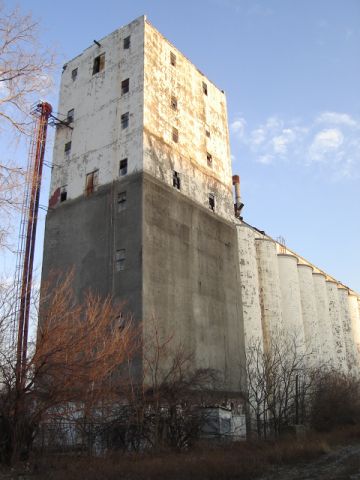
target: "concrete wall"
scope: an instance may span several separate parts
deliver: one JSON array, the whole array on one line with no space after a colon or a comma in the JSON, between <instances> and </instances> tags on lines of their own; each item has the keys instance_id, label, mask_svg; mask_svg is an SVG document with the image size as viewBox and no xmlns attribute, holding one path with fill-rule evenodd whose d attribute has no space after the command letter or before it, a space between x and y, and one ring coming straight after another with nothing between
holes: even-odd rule
<instances>
[{"instance_id":1,"label":"concrete wall","mask_svg":"<svg viewBox=\"0 0 360 480\"><path fill-rule=\"evenodd\" d=\"M332 281L326 281L327 294L328 298L329 312L330 325L332 330L334 342L334 347L336 363L335 364L337 368L345 373L349 372L348 371L346 356L346 348L342 325L341 310L339 299L338 292L337 284Z\"/></svg>"},{"instance_id":2,"label":"concrete wall","mask_svg":"<svg viewBox=\"0 0 360 480\"><path fill-rule=\"evenodd\" d=\"M245 345L256 344L263 345L263 333L260 302L259 280L257 264L255 242L256 232L245 225L237 225L236 229L237 233L238 252L239 258L241 293L244 325Z\"/></svg>"},{"instance_id":3,"label":"concrete wall","mask_svg":"<svg viewBox=\"0 0 360 480\"><path fill-rule=\"evenodd\" d=\"M305 353L305 339L302 315L300 290L297 263L297 259L295 256L287 254L278 254L277 256L279 268L279 272L281 295L281 302L282 312L285 334L290 340L296 340L296 343L299 353Z\"/></svg>"},{"instance_id":4,"label":"concrete wall","mask_svg":"<svg viewBox=\"0 0 360 480\"><path fill-rule=\"evenodd\" d=\"M262 323L264 335L264 345L267 346L272 338L276 339L284 333L284 327L281 300L281 295L279 271L276 249L276 245L274 241L264 238L255 238L260 296L260 302L262 318Z\"/></svg>"},{"instance_id":5,"label":"concrete wall","mask_svg":"<svg viewBox=\"0 0 360 480\"><path fill-rule=\"evenodd\" d=\"M141 301L142 285L142 198L141 175L135 174L103 187L89 197L82 197L62 203L47 214L45 236L42 281L46 281L50 277L51 272L65 274L68 270L74 269L74 289L80 301L88 288L104 297L111 293L118 302L126 302L125 310L132 312L139 321L142 317L142 305ZM126 249L125 269L117 273L115 266L115 254L118 249ZM127 191L126 209L118 212L117 193Z\"/></svg>"},{"instance_id":6,"label":"concrete wall","mask_svg":"<svg viewBox=\"0 0 360 480\"><path fill-rule=\"evenodd\" d=\"M301 306L306 348L306 352L309 353L309 366L315 366L322 362L321 355L321 341L319 325L313 279L313 269L311 266L303 264L298 264L298 270L299 284L301 299Z\"/></svg>"},{"instance_id":7,"label":"concrete wall","mask_svg":"<svg viewBox=\"0 0 360 480\"><path fill-rule=\"evenodd\" d=\"M343 335L346 354L347 365L349 373L357 375L359 372L359 368L357 356L357 350L355 342L353 337L352 330L352 325L349 306L348 295L348 290L338 285L338 293L340 308L340 319L341 317Z\"/></svg>"},{"instance_id":8,"label":"concrete wall","mask_svg":"<svg viewBox=\"0 0 360 480\"><path fill-rule=\"evenodd\" d=\"M349 311L351 320L352 332L352 336L356 349L358 362L360 362L360 317L359 306L357 296L353 294L349 294L348 297L349 307Z\"/></svg>"},{"instance_id":9,"label":"concrete wall","mask_svg":"<svg viewBox=\"0 0 360 480\"><path fill-rule=\"evenodd\" d=\"M94 44L88 48L80 55L67 63L61 79L60 96L57 116L64 121L69 110L74 109L74 121L70 125L72 129L61 125L57 127L53 156L53 169L50 192L50 204L54 205L58 201L60 187L66 185L69 200L84 194L86 174L96 169L99 169L99 185L105 185L119 177L119 161L128 157L128 173L141 170L143 162L142 148L143 130L143 105L144 87L143 83L144 53L144 16L127 25L100 40L101 47ZM94 58L105 52L105 69L93 76ZM129 111L129 128L121 129L121 115ZM130 81L129 93L121 94L121 82L128 77ZM129 49L123 49L123 41L126 36L131 36L131 45ZM71 141L71 150L68 155L64 153L65 144ZM72 79L72 71L77 68L78 72L75 80Z\"/></svg>"},{"instance_id":10,"label":"concrete wall","mask_svg":"<svg viewBox=\"0 0 360 480\"><path fill-rule=\"evenodd\" d=\"M213 368L219 371L223 384L222 389L229 391L240 391L240 367L244 361L244 334L239 279L239 269L236 231L234 226L193 202L173 188L169 187L145 174L144 188L143 276L144 334L151 326L151 318L154 314L164 336L174 336L174 344L181 343L187 351L195 353L194 367L203 368Z\"/></svg>"},{"instance_id":11,"label":"concrete wall","mask_svg":"<svg viewBox=\"0 0 360 480\"><path fill-rule=\"evenodd\" d=\"M181 192L193 200L208 208L208 195L214 193L216 205L215 212L230 219L233 215L232 175L229 142L226 101L225 95L209 80L177 49L146 21L145 27L144 116L144 170L172 187L173 170L179 172L181 180ZM179 131L178 144L172 138L173 126ZM177 98L177 108L173 109L171 105L171 97ZM176 66L170 63L170 54L176 55ZM207 160L207 152L213 157L210 166ZM207 96L203 91L203 81L207 86Z\"/></svg>"}]
</instances>

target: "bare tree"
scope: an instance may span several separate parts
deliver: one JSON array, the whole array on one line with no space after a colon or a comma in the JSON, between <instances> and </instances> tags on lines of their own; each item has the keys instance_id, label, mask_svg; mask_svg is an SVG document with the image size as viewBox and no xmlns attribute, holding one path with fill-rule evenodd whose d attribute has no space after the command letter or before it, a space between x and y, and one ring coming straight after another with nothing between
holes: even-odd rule
<instances>
[{"instance_id":1,"label":"bare tree","mask_svg":"<svg viewBox=\"0 0 360 480\"><path fill-rule=\"evenodd\" d=\"M71 276L51 285L47 293L43 291L41 310L41 319L38 329L37 340L28 358L26 366L26 381L20 387L16 380L16 357L15 352L3 348L0 352L0 427L1 431L0 458L2 462L14 462L28 454L40 423L64 414L68 409L96 408L103 401L110 402L114 386L114 381L121 366L127 358L131 358L137 333L130 318L126 325L119 326L120 306L114 306L110 298L103 299L98 296L89 293L81 305L74 300L71 288Z\"/></svg>"},{"instance_id":2,"label":"bare tree","mask_svg":"<svg viewBox=\"0 0 360 480\"><path fill-rule=\"evenodd\" d=\"M30 15L22 14L18 8L8 9L0 2L0 134L8 140L14 133L17 138L31 133L33 122L30 113L32 104L45 94L53 84L51 75L54 65L54 54L40 46L38 39L39 35L39 25ZM13 158L0 160L0 247L8 244L6 238L11 226L12 213L20 206L22 188L26 180L25 167L16 164Z\"/></svg>"},{"instance_id":3,"label":"bare tree","mask_svg":"<svg viewBox=\"0 0 360 480\"><path fill-rule=\"evenodd\" d=\"M270 434L278 435L290 425L304 422L310 406L310 395L312 386L320 369L316 370L307 368L309 353L305 352L303 345L299 345L296 336L286 337L279 333L274 335L264 349L261 340L250 341L246 350L246 361L247 397L250 418L255 421L257 435L265 437Z\"/></svg>"}]
</instances>

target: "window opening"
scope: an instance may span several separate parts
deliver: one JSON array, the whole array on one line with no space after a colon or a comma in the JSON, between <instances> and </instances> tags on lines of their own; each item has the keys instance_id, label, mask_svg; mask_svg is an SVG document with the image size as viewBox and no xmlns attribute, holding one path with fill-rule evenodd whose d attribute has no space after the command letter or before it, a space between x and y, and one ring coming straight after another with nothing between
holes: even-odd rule
<instances>
[{"instance_id":1,"label":"window opening","mask_svg":"<svg viewBox=\"0 0 360 480\"><path fill-rule=\"evenodd\" d=\"M212 161L213 163L212 155L209 153L207 153L207 163L209 167L212 167Z\"/></svg>"},{"instance_id":2,"label":"window opening","mask_svg":"<svg viewBox=\"0 0 360 480\"><path fill-rule=\"evenodd\" d=\"M129 92L129 78L124 80L123 80L121 84L121 91L122 95L123 95Z\"/></svg>"},{"instance_id":3,"label":"window opening","mask_svg":"<svg viewBox=\"0 0 360 480\"><path fill-rule=\"evenodd\" d=\"M178 105L177 102L177 98L173 96L171 98L171 107L173 110L177 110Z\"/></svg>"},{"instance_id":4,"label":"window opening","mask_svg":"<svg viewBox=\"0 0 360 480\"><path fill-rule=\"evenodd\" d=\"M66 119L68 123L72 123L74 120L74 109L72 109L68 111L67 115L67 119Z\"/></svg>"},{"instance_id":5,"label":"window opening","mask_svg":"<svg viewBox=\"0 0 360 480\"><path fill-rule=\"evenodd\" d=\"M172 140L176 143L178 143L179 136L178 131L178 129L174 127L173 126L172 133Z\"/></svg>"},{"instance_id":6,"label":"window opening","mask_svg":"<svg viewBox=\"0 0 360 480\"><path fill-rule=\"evenodd\" d=\"M117 250L115 256L115 262L116 270L117 272L122 271L125 269L126 250L124 249L119 249L121 250Z\"/></svg>"},{"instance_id":7,"label":"window opening","mask_svg":"<svg viewBox=\"0 0 360 480\"><path fill-rule=\"evenodd\" d=\"M96 189L98 185L98 170L94 170L94 171L87 174L86 177L86 184L85 191L86 195L91 195Z\"/></svg>"},{"instance_id":8,"label":"window opening","mask_svg":"<svg viewBox=\"0 0 360 480\"><path fill-rule=\"evenodd\" d=\"M105 69L105 53L102 53L102 54L98 56L94 59L93 68L93 75L98 73Z\"/></svg>"},{"instance_id":9,"label":"window opening","mask_svg":"<svg viewBox=\"0 0 360 480\"><path fill-rule=\"evenodd\" d=\"M125 49L129 49L131 44L131 37L129 36L125 38L124 37L123 44L123 48Z\"/></svg>"},{"instance_id":10,"label":"window opening","mask_svg":"<svg viewBox=\"0 0 360 480\"><path fill-rule=\"evenodd\" d=\"M65 144L64 148L64 152L66 155L70 155L71 149L71 141L66 143Z\"/></svg>"},{"instance_id":11,"label":"window opening","mask_svg":"<svg viewBox=\"0 0 360 480\"><path fill-rule=\"evenodd\" d=\"M206 135L209 139L210 137L210 130L208 129L206 129Z\"/></svg>"},{"instance_id":12,"label":"window opening","mask_svg":"<svg viewBox=\"0 0 360 480\"><path fill-rule=\"evenodd\" d=\"M176 65L176 55L172 52L170 52L170 64L175 67Z\"/></svg>"},{"instance_id":13,"label":"window opening","mask_svg":"<svg viewBox=\"0 0 360 480\"><path fill-rule=\"evenodd\" d=\"M215 195L211 193L209 195L209 208L213 211L215 211Z\"/></svg>"},{"instance_id":14,"label":"window opening","mask_svg":"<svg viewBox=\"0 0 360 480\"><path fill-rule=\"evenodd\" d=\"M180 175L177 171L173 171L173 187L177 188L179 191L181 184Z\"/></svg>"},{"instance_id":15,"label":"window opening","mask_svg":"<svg viewBox=\"0 0 360 480\"><path fill-rule=\"evenodd\" d=\"M67 185L65 185L60 188L60 202L63 202L67 200Z\"/></svg>"},{"instance_id":16,"label":"window opening","mask_svg":"<svg viewBox=\"0 0 360 480\"><path fill-rule=\"evenodd\" d=\"M127 158L120 161L119 171L119 175L122 176L126 175L127 174L128 164L128 160Z\"/></svg>"},{"instance_id":17,"label":"window opening","mask_svg":"<svg viewBox=\"0 0 360 480\"><path fill-rule=\"evenodd\" d=\"M77 77L78 73L78 68L76 68L72 70L71 75L72 80L75 81Z\"/></svg>"},{"instance_id":18,"label":"window opening","mask_svg":"<svg viewBox=\"0 0 360 480\"><path fill-rule=\"evenodd\" d=\"M207 95L208 95L208 88L206 83L204 82L202 82L202 89L204 94Z\"/></svg>"},{"instance_id":19,"label":"window opening","mask_svg":"<svg viewBox=\"0 0 360 480\"><path fill-rule=\"evenodd\" d=\"M121 128L124 129L128 128L129 124L129 112L124 113L126 114L121 115Z\"/></svg>"},{"instance_id":20,"label":"window opening","mask_svg":"<svg viewBox=\"0 0 360 480\"><path fill-rule=\"evenodd\" d=\"M127 191L118 193L117 204L118 202L118 212L122 211L126 209L126 200L127 200L126 196L126 192Z\"/></svg>"}]
</instances>

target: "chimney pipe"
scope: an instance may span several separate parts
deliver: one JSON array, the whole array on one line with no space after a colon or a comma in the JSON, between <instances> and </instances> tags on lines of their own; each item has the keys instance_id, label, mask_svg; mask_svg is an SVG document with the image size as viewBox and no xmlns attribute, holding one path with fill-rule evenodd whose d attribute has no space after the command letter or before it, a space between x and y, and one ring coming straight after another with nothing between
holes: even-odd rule
<instances>
[{"instance_id":1,"label":"chimney pipe","mask_svg":"<svg viewBox=\"0 0 360 480\"><path fill-rule=\"evenodd\" d=\"M232 178L232 182L235 188L235 203L234 205L235 215L237 218L241 218L240 213L244 205L241 201L240 186L240 177L237 175L233 175Z\"/></svg>"}]
</instances>

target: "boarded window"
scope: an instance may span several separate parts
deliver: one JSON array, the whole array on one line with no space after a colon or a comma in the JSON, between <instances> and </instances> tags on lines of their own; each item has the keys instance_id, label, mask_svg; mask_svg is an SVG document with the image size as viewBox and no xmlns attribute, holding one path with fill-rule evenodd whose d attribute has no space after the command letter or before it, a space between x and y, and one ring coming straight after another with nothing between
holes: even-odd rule
<instances>
[{"instance_id":1,"label":"boarded window","mask_svg":"<svg viewBox=\"0 0 360 480\"><path fill-rule=\"evenodd\" d=\"M102 53L102 54L98 56L94 59L93 66L93 75L98 73L105 69L105 53Z\"/></svg>"},{"instance_id":2,"label":"boarded window","mask_svg":"<svg viewBox=\"0 0 360 480\"><path fill-rule=\"evenodd\" d=\"M124 129L128 128L129 124L129 112L125 112L127 113L121 115L121 128Z\"/></svg>"},{"instance_id":3,"label":"boarded window","mask_svg":"<svg viewBox=\"0 0 360 480\"><path fill-rule=\"evenodd\" d=\"M115 267L117 272L122 271L125 269L126 250L124 249L119 249L121 250L117 250L115 254Z\"/></svg>"},{"instance_id":4,"label":"boarded window","mask_svg":"<svg viewBox=\"0 0 360 480\"><path fill-rule=\"evenodd\" d=\"M122 211L126 209L126 202L127 198L126 196L126 192L127 191L118 193L117 201L118 207L118 212Z\"/></svg>"},{"instance_id":5,"label":"boarded window","mask_svg":"<svg viewBox=\"0 0 360 480\"><path fill-rule=\"evenodd\" d=\"M65 185L60 188L60 202L63 202L67 200L67 186Z\"/></svg>"},{"instance_id":6,"label":"boarded window","mask_svg":"<svg viewBox=\"0 0 360 480\"><path fill-rule=\"evenodd\" d=\"M173 126L172 133L172 140L176 143L178 143L179 136L178 131L178 129L174 127Z\"/></svg>"},{"instance_id":7,"label":"boarded window","mask_svg":"<svg viewBox=\"0 0 360 480\"><path fill-rule=\"evenodd\" d=\"M209 208L213 211L215 211L215 195L211 193L209 195Z\"/></svg>"},{"instance_id":8,"label":"boarded window","mask_svg":"<svg viewBox=\"0 0 360 480\"><path fill-rule=\"evenodd\" d=\"M123 44L123 48L125 49L129 49L131 45L131 37L129 36L125 38L124 37Z\"/></svg>"},{"instance_id":9,"label":"boarded window","mask_svg":"<svg viewBox=\"0 0 360 480\"><path fill-rule=\"evenodd\" d=\"M208 95L208 88L206 83L204 82L202 82L202 89L204 94L207 95Z\"/></svg>"},{"instance_id":10,"label":"boarded window","mask_svg":"<svg viewBox=\"0 0 360 480\"><path fill-rule=\"evenodd\" d=\"M171 107L173 110L177 110L178 105L177 100L177 98L173 96L171 98Z\"/></svg>"},{"instance_id":11,"label":"boarded window","mask_svg":"<svg viewBox=\"0 0 360 480\"><path fill-rule=\"evenodd\" d=\"M209 167L212 167L213 159L212 160L212 155L209 153L207 153L207 163Z\"/></svg>"},{"instance_id":12,"label":"boarded window","mask_svg":"<svg viewBox=\"0 0 360 480\"><path fill-rule=\"evenodd\" d=\"M121 91L122 95L128 93L129 91L129 78L124 80L123 80L121 84Z\"/></svg>"},{"instance_id":13,"label":"boarded window","mask_svg":"<svg viewBox=\"0 0 360 480\"><path fill-rule=\"evenodd\" d=\"M78 73L78 68L76 68L72 70L71 75L72 80L75 81L77 77Z\"/></svg>"},{"instance_id":14,"label":"boarded window","mask_svg":"<svg viewBox=\"0 0 360 480\"><path fill-rule=\"evenodd\" d=\"M173 171L173 187L177 188L179 191L181 186L180 175L177 171Z\"/></svg>"},{"instance_id":15,"label":"boarded window","mask_svg":"<svg viewBox=\"0 0 360 480\"><path fill-rule=\"evenodd\" d=\"M68 123L72 123L74 120L74 109L72 109L68 111L67 115L67 119L66 119Z\"/></svg>"},{"instance_id":16,"label":"boarded window","mask_svg":"<svg viewBox=\"0 0 360 480\"><path fill-rule=\"evenodd\" d=\"M127 174L128 166L128 159L126 158L120 161L119 171L119 175L122 176L126 175Z\"/></svg>"},{"instance_id":17,"label":"boarded window","mask_svg":"<svg viewBox=\"0 0 360 480\"><path fill-rule=\"evenodd\" d=\"M71 149L71 141L66 143L65 142L64 151L65 155L70 155Z\"/></svg>"},{"instance_id":18,"label":"boarded window","mask_svg":"<svg viewBox=\"0 0 360 480\"><path fill-rule=\"evenodd\" d=\"M91 195L96 189L98 185L98 170L94 170L94 171L87 174L86 177L85 194L87 195Z\"/></svg>"},{"instance_id":19,"label":"boarded window","mask_svg":"<svg viewBox=\"0 0 360 480\"><path fill-rule=\"evenodd\" d=\"M176 65L176 55L172 52L170 52L170 64L175 67Z\"/></svg>"}]
</instances>

